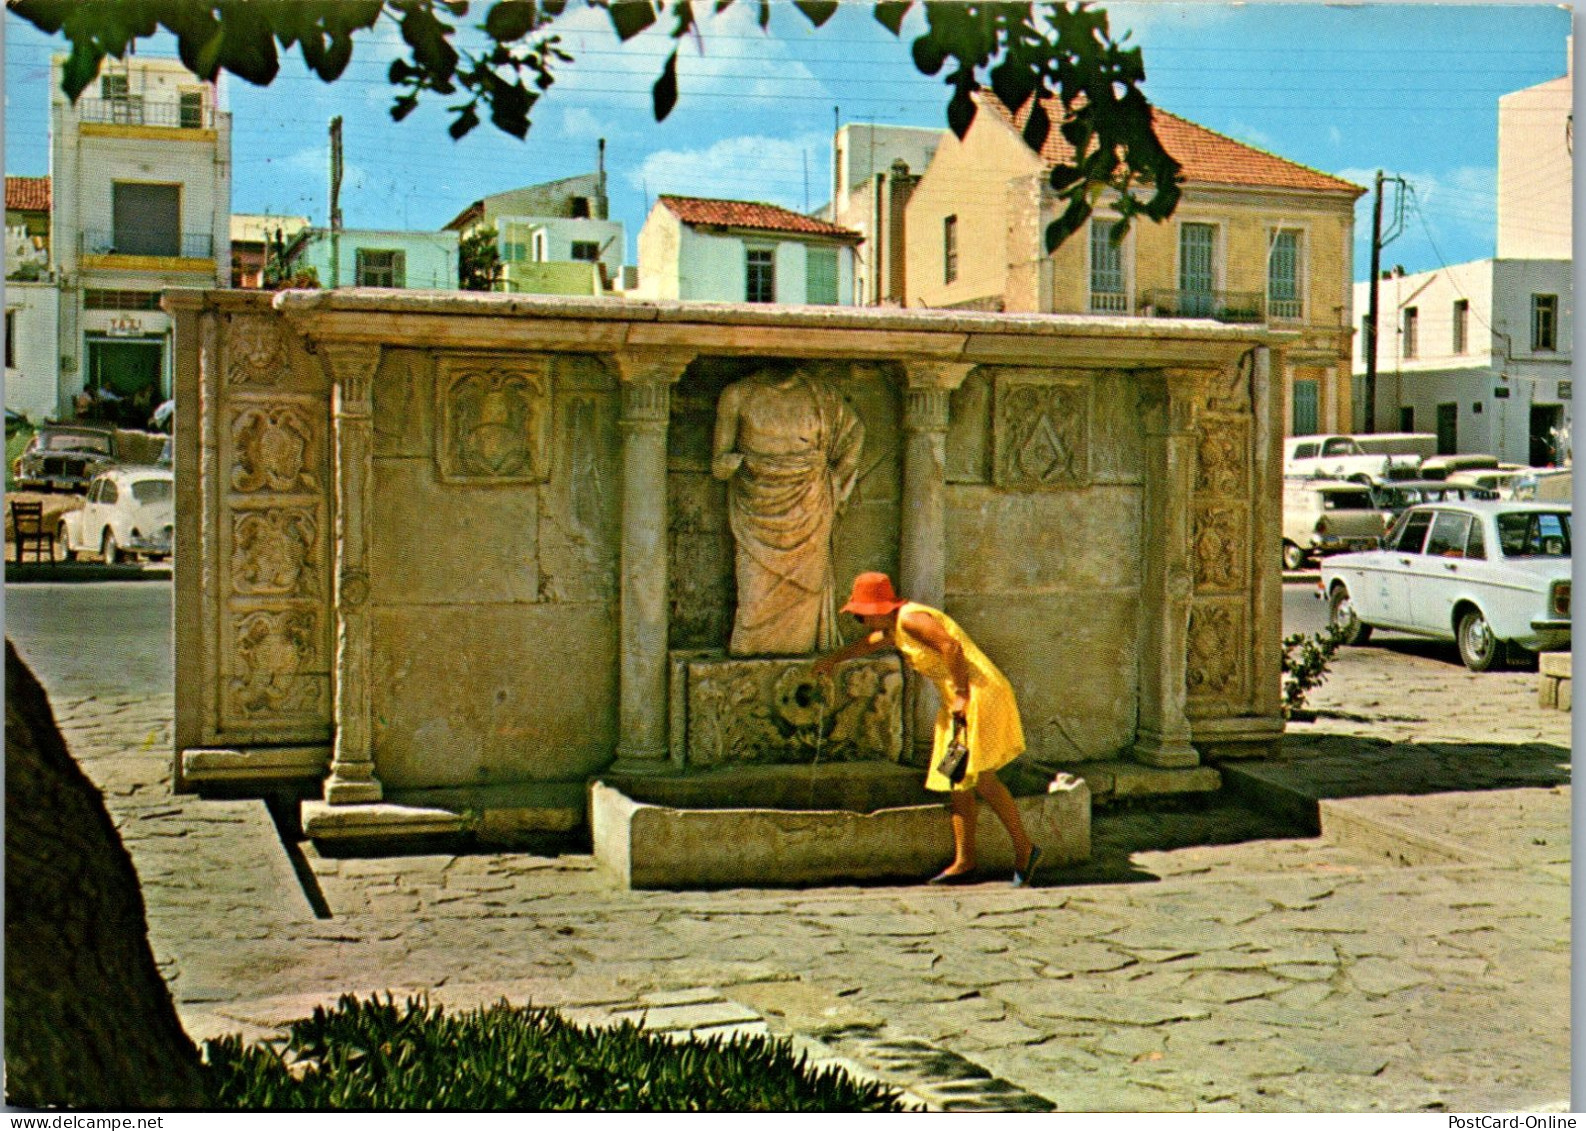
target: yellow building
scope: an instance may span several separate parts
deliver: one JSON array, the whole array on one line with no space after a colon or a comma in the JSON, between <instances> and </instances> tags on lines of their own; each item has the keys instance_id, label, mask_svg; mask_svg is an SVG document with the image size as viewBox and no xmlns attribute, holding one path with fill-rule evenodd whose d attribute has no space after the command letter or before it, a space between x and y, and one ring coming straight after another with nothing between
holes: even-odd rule
<instances>
[{"instance_id":1,"label":"yellow building","mask_svg":"<svg viewBox=\"0 0 1586 1131\"><path fill-rule=\"evenodd\" d=\"M1289 433L1350 431L1353 207L1363 188L1229 139L1160 109L1153 110L1156 135L1183 168L1183 194L1173 217L1161 224L1137 220L1120 246L1108 239L1117 216L1104 196L1089 225L1048 256L1043 232L1066 206L1049 186L1048 172L1074 154L1055 126L1038 153L1020 135L1028 109L1011 115L994 96L979 99L980 111L963 141L947 134L908 203L905 228L906 305L1023 312L1208 318L1226 322L1265 323L1302 332L1285 354L1285 421ZM1055 100L1046 106L1054 122L1062 121L1062 108Z\"/></svg>"}]
</instances>

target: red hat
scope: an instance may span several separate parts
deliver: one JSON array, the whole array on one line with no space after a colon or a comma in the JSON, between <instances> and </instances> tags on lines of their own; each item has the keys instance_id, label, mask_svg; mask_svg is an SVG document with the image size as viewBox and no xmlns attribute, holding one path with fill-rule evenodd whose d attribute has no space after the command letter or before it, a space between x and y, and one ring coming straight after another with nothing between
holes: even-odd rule
<instances>
[{"instance_id":1,"label":"red hat","mask_svg":"<svg viewBox=\"0 0 1586 1131\"><path fill-rule=\"evenodd\" d=\"M851 597L841 611L861 616L870 615L882 615L893 612L905 603L896 596L891 580L884 572L866 572L857 576L854 581Z\"/></svg>"}]
</instances>

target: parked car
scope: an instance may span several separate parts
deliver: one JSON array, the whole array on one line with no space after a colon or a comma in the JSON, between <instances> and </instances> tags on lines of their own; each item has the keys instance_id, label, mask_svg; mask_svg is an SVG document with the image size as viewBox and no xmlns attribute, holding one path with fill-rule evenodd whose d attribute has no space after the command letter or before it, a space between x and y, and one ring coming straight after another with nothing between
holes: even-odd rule
<instances>
[{"instance_id":1,"label":"parked car","mask_svg":"<svg viewBox=\"0 0 1586 1131\"><path fill-rule=\"evenodd\" d=\"M1370 488L1353 482L1300 479L1285 479L1283 499L1283 566L1291 571L1302 568L1311 557L1340 552L1375 548L1386 524Z\"/></svg>"},{"instance_id":2,"label":"parked car","mask_svg":"<svg viewBox=\"0 0 1586 1131\"><path fill-rule=\"evenodd\" d=\"M1500 497L1497 491L1490 488L1467 485L1460 482L1432 480L1408 480L1379 485L1372 489L1379 508L1389 518L1388 525L1407 509L1415 504L1448 501L1471 501L1494 500Z\"/></svg>"},{"instance_id":3,"label":"parked car","mask_svg":"<svg viewBox=\"0 0 1586 1131\"><path fill-rule=\"evenodd\" d=\"M1336 555L1322 563L1320 592L1328 601L1330 622L1343 632L1345 644L1362 644L1377 627L1456 641L1462 661L1473 671L1486 671L1526 652L1561 650L1570 647L1571 517L1567 505L1474 501L1419 505L1404 511L1377 551Z\"/></svg>"},{"instance_id":4,"label":"parked car","mask_svg":"<svg viewBox=\"0 0 1586 1131\"><path fill-rule=\"evenodd\" d=\"M57 529L57 538L69 562L82 553L99 554L106 564L114 564L141 554L155 559L167 557L172 553L174 516L174 477L170 468L122 466L98 475L91 483L83 507L63 513Z\"/></svg>"},{"instance_id":5,"label":"parked car","mask_svg":"<svg viewBox=\"0 0 1586 1131\"><path fill-rule=\"evenodd\" d=\"M1496 456L1472 453L1432 456L1421 463L1420 477L1431 480L1445 480L1455 473L1473 471L1495 471L1499 469L1500 463Z\"/></svg>"},{"instance_id":6,"label":"parked car","mask_svg":"<svg viewBox=\"0 0 1586 1131\"><path fill-rule=\"evenodd\" d=\"M1572 468L1535 470L1517 481L1513 488L1514 498L1518 501L1528 500L1569 503L1572 498Z\"/></svg>"},{"instance_id":7,"label":"parked car","mask_svg":"<svg viewBox=\"0 0 1586 1131\"><path fill-rule=\"evenodd\" d=\"M1475 487L1492 491L1495 497L1512 500L1517 486L1531 474L1534 469L1506 467L1501 466L1497 469L1463 470L1450 472L1445 481L1450 484Z\"/></svg>"},{"instance_id":8,"label":"parked car","mask_svg":"<svg viewBox=\"0 0 1586 1131\"><path fill-rule=\"evenodd\" d=\"M1311 435L1291 438L1285 442L1284 476L1334 479L1373 484L1399 478L1414 478L1420 462L1419 455L1365 451L1354 437L1342 435Z\"/></svg>"},{"instance_id":9,"label":"parked car","mask_svg":"<svg viewBox=\"0 0 1586 1131\"><path fill-rule=\"evenodd\" d=\"M12 469L15 488L21 490L38 489L83 491L96 475L118 463L117 442L113 428L85 424L64 424L46 421L29 441L15 461Z\"/></svg>"}]
</instances>

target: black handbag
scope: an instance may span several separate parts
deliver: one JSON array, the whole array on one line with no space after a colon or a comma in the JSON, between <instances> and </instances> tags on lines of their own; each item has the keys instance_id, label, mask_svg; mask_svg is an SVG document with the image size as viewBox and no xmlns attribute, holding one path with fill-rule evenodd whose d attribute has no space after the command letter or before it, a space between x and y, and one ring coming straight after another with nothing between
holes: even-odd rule
<instances>
[{"instance_id":1,"label":"black handbag","mask_svg":"<svg viewBox=\"0 0 1586 1131\"><path fill-rule=\"evenodd\" d=\"M955 785L963 781L967 773L969 754L969 749L965 740L966 723L960 716L954 715L952 719L952 733L950 741L936 768L949 782Z\"/></svg>"}]
</instances>

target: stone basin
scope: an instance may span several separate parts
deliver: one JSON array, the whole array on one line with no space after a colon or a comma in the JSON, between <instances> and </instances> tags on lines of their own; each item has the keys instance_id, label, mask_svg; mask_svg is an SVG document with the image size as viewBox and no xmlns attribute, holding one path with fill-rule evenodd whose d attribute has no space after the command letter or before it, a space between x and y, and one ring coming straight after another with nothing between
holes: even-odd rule
<instances>
[{"instance_id":1,"label":"stone basin","mask_svg":"<svg viewBox=\"0 0 1586 1131\"><path fill-rule=\"evenodd\" d=\"M621 885L635 890L814 884L892 879L917 880L933 875L952 858L952 837L945 800L919 789L917 772L912 777L914 796L904 795L900 776L851 774L834 789L830 779L811 791L822 807L799 806L799 780L786 774L741 779L729 790L712 789L707 804L688 804L681 779L623 778L619 784L591 782L588 813L596 862ZM1061 774L1043 794L1016 798L1027 830L1043 851L1043 869L1087 861L1090 853L1090 794L1084 780ZM1013 854L1007 835L985 804L978 808L977 843L980 866L990 874L1012 872ZM745 805L756 800L780 801L780 805ZM862 802L882 798L880 808Z\"/></svg>"}]
</instances>

